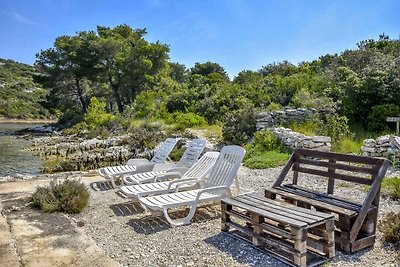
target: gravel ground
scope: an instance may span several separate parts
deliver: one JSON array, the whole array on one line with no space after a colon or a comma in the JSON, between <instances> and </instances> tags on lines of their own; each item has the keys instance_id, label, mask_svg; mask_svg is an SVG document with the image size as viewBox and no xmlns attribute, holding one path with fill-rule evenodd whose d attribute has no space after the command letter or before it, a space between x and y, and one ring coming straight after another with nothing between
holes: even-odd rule
<instances>
[{"instance_id":1,"label":"gravel ground","mask_svg":"<svg viewBox=\"0 0 400 267\"><path fill-rule=\"evenodd\" d=\"M267 266L287 266L274 258L239 239L220 231L220 213L218 204L203 205L198 208L192 224L180 227L171 228L162 215L156 215L146 212L138 205L121 196L99 177L99 182L91 184L91 198L89 206L82 214L70 216L81 228L89 236L111 257L124 266ZM396 262L396 252L392 247L382 245L380 232L378 232L377 242L372 249L365 249L350 256L337 251L337 256L327 265L332 266L400 266L400 262ZM257 191L262 193L262 188L270 187L282 168L276 168L260 170L251 170L242 166L238 173L242 191ZM338 183L335 191L361 200L365 194L362 187L350 187L345 183ZM381 197L379 218L390 211L400 212L400 202ZM181 217L186 210L177 210L172 215ZM320 188L323 181L319 180L313 186ZM395 175L400 176L398 172L389 172L389 175Z\"/></svg>"}]
</instances>

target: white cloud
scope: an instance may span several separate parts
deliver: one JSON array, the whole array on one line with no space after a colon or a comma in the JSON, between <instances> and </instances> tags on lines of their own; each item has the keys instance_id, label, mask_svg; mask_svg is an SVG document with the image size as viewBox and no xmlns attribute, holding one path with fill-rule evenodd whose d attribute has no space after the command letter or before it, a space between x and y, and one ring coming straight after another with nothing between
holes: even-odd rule
<instances>
[{"instance_id":1,"label":"white cloud","mask_svg":"<svg viewBox=\"0 0 400 267\"><path fill-rule=\"evenodd\" d=\"M13 13L14 18L20 22L25 23L23 24L34 25L37 23L35 23L29 19L20 14L15 11Z\"/></svg>"}]
</instances>

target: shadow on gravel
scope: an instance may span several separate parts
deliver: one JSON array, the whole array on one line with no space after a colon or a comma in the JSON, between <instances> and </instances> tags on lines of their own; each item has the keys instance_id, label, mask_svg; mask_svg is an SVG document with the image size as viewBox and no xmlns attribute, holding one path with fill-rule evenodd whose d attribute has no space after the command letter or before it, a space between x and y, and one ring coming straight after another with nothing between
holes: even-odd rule
<instances>
[{"instance_id":1,"label":"shadow on gravel","mask_svg":"<svg viewBox=\"0 0 400 267\"><path fill-rule=\"evenodd\" d=\"M106 191L111 190L113 189L112 185L110 181L101 181L97 182L92 182L90 185L91 189L95 191Z\"/></svg>"},{"instance_id":2,"label":"shadow on gravel","mask_svg":"<svg viewBox=\"0 0 400 267\"><path fill-rule=\"evenodd\" d=\"M259 249L254 247L247 242L229 233L222 232L218 234L205 239L204 238L204 242L215 247L216 248L232 257L236 261L240 263L246 264L246 266L288 266L269 255L265 252Z\"/></svg>"},{"instance_id":3,"label":"shadow on gravel","mask_svg":"<svg viewBox=\"0 0 400 267\"><path fill-rule=\"evenodd\" d=\"M114 213L115 215L119 217L122 216L128 216L144 212L144 210L140 205L139 203L135 203L131 202L133 203L124 203L114 204L110 206L110 208Z\"/></svg>"},{"instance_id":4,"label":"shadow on gravel","mask_svg":"<svg viewBox=\"0 0 400 267\"><path fill-rule=\"evenodd\" d=\"M167 229L171 227L161 212L144 217L130 220L127 224L133 228L135 232L146 235L156 233ZM201 223L220 218L219 209L219 205L206 205L198 208L192 221L192 222ZM169 212L170 217L173 219L179 219L185 217L189 213L189 208Z\"/></svg>"},{"instance_id":5,"label":"shadow on gravel","mask_svg":"<svg viewBox=\"0 0 400 267\"><path fill-rule=\"evenodd\" d=\"M228 254L232 257L238 262L246 264L250 266L289 266L274 258L272 255L265 251L255 247L252 244L231 233L221 232L218 234L205 239L204 242L205 242ZM373 248L365 248L353 254L346 254L340 251L341 250L336 250L336 256L330 261L333 263L343 263L343 265L354 264L359 264L361 256ZM327 264L329 265L329 261Z\"/></svg>"}]
</instances>

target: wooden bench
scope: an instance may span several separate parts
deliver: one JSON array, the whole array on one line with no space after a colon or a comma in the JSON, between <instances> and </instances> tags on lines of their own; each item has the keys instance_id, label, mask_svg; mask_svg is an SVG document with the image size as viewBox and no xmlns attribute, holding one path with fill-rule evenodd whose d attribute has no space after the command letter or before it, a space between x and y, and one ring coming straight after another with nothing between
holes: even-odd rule
<instances>
[{"instance_id":1,"label":"wooden bench","mask_svg":"<svg viewBox=\"0 0 400 267\"><path fill-rule=\"evenodd\" d=\"M374 244L378 212L380 192L380 185L389 165L389 160L375 158L303 149L296 149L290 158L271 188L265 190L265 196L272 199L276 199L279 196L286 201L295 205L320 211L335 214L336 219L335 224L336 228L335 237L336 246L346 252L351 253L372 245ZM349 183L345 186L351 188L352 184L358 184L370 186L363 201L359 202L334 194L335 180L343 180L342 184ZM309 186L314 184L313 178L325 178L326 182L326 191L318 190L311 190ZM299 186L299 174L306 174L306 179L302 180L304 186ZM289 179L289 183L283 183Z\"/></svg>"},{"instance_id":2,"label":"wooden bench","mask_svg":"<svg viewBox=\"0 0 400 267\"><path fill-rule=\"evenodd\" d=\"M298 266L315 266L323 263L335 256L334 231L334 216L331 214L323 213L303 208L281 201L272 200L255 193L246 194L224 199L221 202L222 207L221 226L221 231L229 231L231 227L232 232L245 239L251 242L256 246L266 250L282 261L288 264Z\"/></svg>"}]
</instances>

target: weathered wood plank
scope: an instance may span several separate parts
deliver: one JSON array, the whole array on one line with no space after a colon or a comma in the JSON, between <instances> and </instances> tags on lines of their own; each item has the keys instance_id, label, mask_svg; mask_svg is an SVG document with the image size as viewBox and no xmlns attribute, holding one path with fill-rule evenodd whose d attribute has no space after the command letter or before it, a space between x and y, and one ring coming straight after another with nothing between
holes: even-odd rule
<instances>
[{"instance_id":1,"label":"weathered wood plank","mask_svg":"<svg viewBox=\"0 0 400 267\"><path fill-rule=\"evenodd\" d=\"M320 170L302 167L297 167L293 166L293 170L303 173L311 174L324 177L342 180L345 181L352 182L360 184L371 185L373 181L372 179L368 179L355 176L342 174L329 172L327 171Z\"/></svg>"},{"instance_id":2,"label":"weathered wood plank","mask_svg":"<svg viewBox=\"0 0 400 267\"><path fill-rule=\"evenodd\" d=\"M333 194L334 190L334 187L335 179L331 177L328 179L328 183L327 192L329 194ZM336 171L336 167L338 164L335 164L336 162L334 159L329 159L329 161L328 163L333 165L334 163L335 165L334 167L328 167L328 173L335 173Z\"/></svg>"},{"instance_id":3,"label":"weathered wood plank","mask_svg":"<svg viewBox=\"0 0 400 267\"><path fill-rule=\"evenodd\" d=\"M307 226L307 223L299 221L293 219L289 219L284 216L277 214L272 214L269 212L261 208L255 207L250 203L245 203L245 201L239 201L235 199L231 198L227 198L222 200L224 202L231 205L240 207L248 210L251 212L257 213L261 215L266 218L274 220L278 222L287 223L289 223L299 227L303 227Z\"/></svg>"},{"instance_id":4,"label":"weathered wood plank","mask_svg":"<svg viewBox=\"0 0 400 267\"><path fill-rule=\"evenodd\" d=\"M343 208L330 204L316 200L312 199L292 193L289 192L280 188L268 188L270 189L265 189L279 195L289 198L299 200L308 203L313 206L324 210L328 210L338 214L343 214L349 216L354 216L358 213L355 211Z\"/></svg>"},{"instance_id":5,"label":"weathered wood plank","mask_svg":"<svg viewBox=\"0 0 400 267\"><path fill-rule=\"evenodd\" d=\"M290 217L290 214L294 214L302 216L314 220L314 222L331 217L333 217L333 215L328 215L325 213L319 212L312 210L300 207L295 206L291 204L286 203L286 202L270 200L255 193L250 193L250 194L243 196L243 198L254 201L257 204L270 206L276 209L282 210L288 212Z\"/></svg>"},{"instance_id":6,"label":"weathered wood plank","mask_svg":"<svg viewBox=\"0 0 400 267\"><path fill-rule=\"evenodd\" d=\"M304 149L298 148L300 149L296 149L295 154L300 158L301 156L306 157L316 158L329 159L335 159L336 161L340 161L356 163L362 164L377 165L382 165L385 160L383 159L376 158L370 157L360 156L348 154L344 154L332 152L326 152L314 150Z\"/></svg>"},{"instance_id":7,"label":"weathered wood plank","mask_svg":"<svg viewBox=\"0 0 400 267\"><path fill-rule=\"evenodd\" d=\"M353 210L358 212L361 209L362 205L354 202L348 199L341 198L334 196L323 194L319 192L311 190L306 189L306 188L289 184L281 187L280 188L286 189L290 192L297 194L328 203L330 204L339 206L348 209Z\"/></svg>"},{"instance_id":8,"label":"weathered wood plank","mask_svg":"<svg viewBox=\"0 0 400 267\"><path fill-rule=\"evenodd\" d=\"M319 160L302 158L296 160L296 163L313 166L330 168L359 173L363 173L371 175L374 175L378 172L374 164L370 167L363 167L345 164L340 163L336 163L336 159L329 159L329 161L328 162Z\"/></svg>"},{"instance_id":9,"label":"weathered wood plank","mask_svg":"<svg viewBox=\"0 0 400 267\"><path fill-rule=\"evenodd\" d=\"M286 164L283 168L281 172L275 181L273 185L273 187L275 186L279 186L283 181L286 176L290 170L292 165L295 160L296 156L295 155L295 151L291 156Z\"/></svg>"},{"instance_id":10,"label":"weathered wood plank","mask_svg":"<svg viewBox=\"0 0 400 267\"><path fill-rule=\"evenodd\" d=\"M259 213L266 218L273 220L277 222L285 223L289 223L295 225L301 225L305 226L310 223L314 223L315 220L303 217L302 215L298 215L292 214L286 210L281 210L279 206L269 205L266 203L255 203L254 200L250 200L245 198L241 198L237 201L249 206L248 210L251 212Z\"/></svg>"},{"instance_id":11,"label":"weathered wood plank","mask_svg":"<svg viewBox=\"0 0 400 267\"><path fill-rule=\"evenodd\" d=\"M350 232L350 241L355 241L359 231L367 215L368 211L376 196L380 189L381 183L388 168L390 163L386 160L382 165L369 190L367 194L362 207Z\"/></svg>"}]
</instances>

